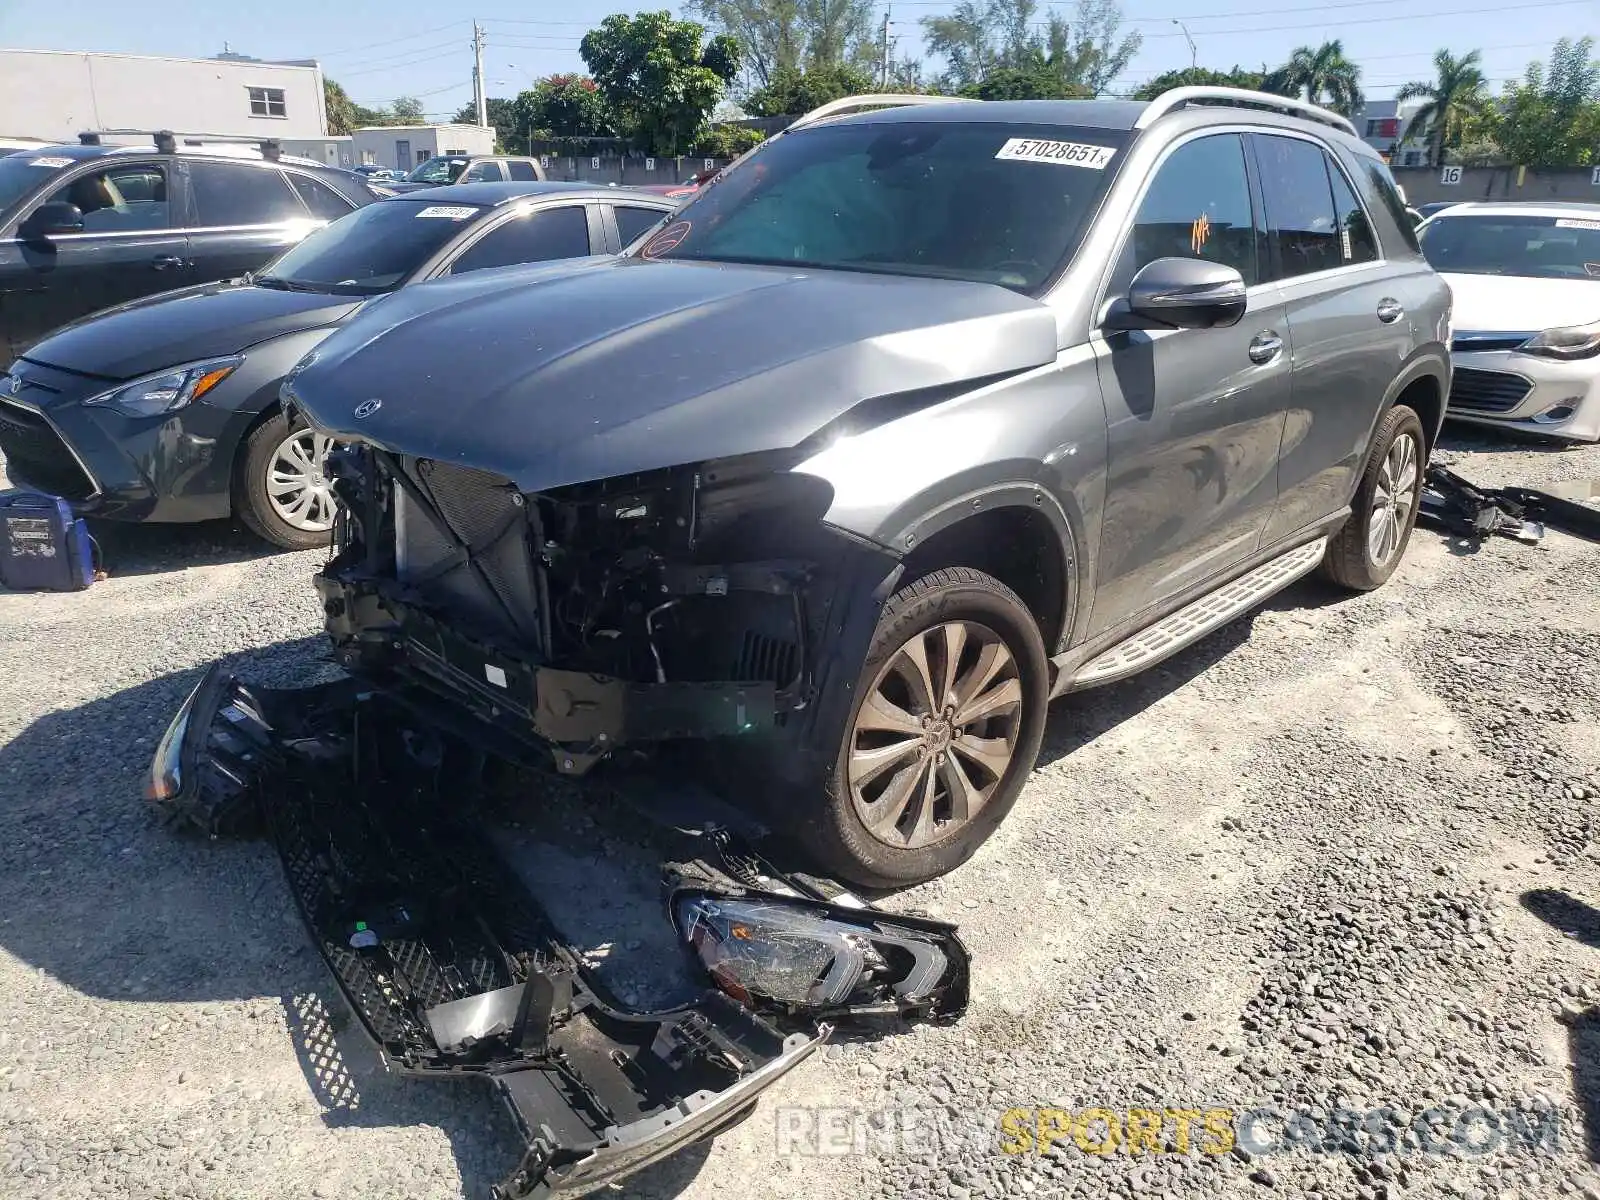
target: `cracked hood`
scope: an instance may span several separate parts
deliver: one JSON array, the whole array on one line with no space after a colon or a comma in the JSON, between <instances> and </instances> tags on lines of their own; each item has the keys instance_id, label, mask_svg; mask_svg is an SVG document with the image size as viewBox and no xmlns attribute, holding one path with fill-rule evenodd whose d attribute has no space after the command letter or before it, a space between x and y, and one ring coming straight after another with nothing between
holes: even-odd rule
<instances>
[{"instance_id":1,"label":"cracked hood","mask_svg":"<svg viewBox=\"0 0 1600 1200\"><path fill-rule=\"evenodd\" d=\"M1054 314L1038 302L990 284L760 266L592 258L543 267L486 271L406 289L361 314L325 341L287 380L284 392L316 424L348 440L362 440L395 452L462 463L499 474L532 491L667 466L796 445L864 400L1029 369L1055 360L1058 340Z\"/></svg>"}]
</instances>

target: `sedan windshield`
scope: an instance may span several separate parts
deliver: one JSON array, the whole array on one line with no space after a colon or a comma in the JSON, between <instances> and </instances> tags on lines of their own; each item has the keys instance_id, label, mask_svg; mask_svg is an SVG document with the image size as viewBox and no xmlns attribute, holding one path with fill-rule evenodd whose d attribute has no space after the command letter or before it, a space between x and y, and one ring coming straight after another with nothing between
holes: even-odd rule
<instances>
[{"instance_id":1,"label":"sedan windshield","mask_svg":"<svg viewBox=\"0 0 1600 1200\"><path fill-rule=\"evenodd\" d=\"M465 170L468 160L460 157L433 157L420 164L406 176L407 181L434 184L445 184L455 182Z\"/></svg>"},{"instance_id":2,"label":"sedan windshield","mask_svg":"<svg viewBox=\"0 0 1600 1200\"><path fill-rule=\"evenodd\" d=\"M822 126L777 138L699 193L674 220L639 250L644 257L804 266L989 282L1028 292L1040 286L1075 252L1125 134L1104 129L898 121Z\"/></svg>"},{"instance_id":3,"label":"sedan windshield","mask_svg":"<svg viewBox=\"0 0 1600 1200\"><path fill-rule=\"evenodd\" d=\"M0 214L38 186L72 163L72 159L31 151L22 151L0 156Z\"/></svg>"},{"instance_id":4,"label":"sedan windshield","mask_svg":"<svg viewBox=\"0 0 1600 1200\"><path fill-rule=\"evenodd\" d=\"M441 205L421 199L397 198L370 204L314 232L255 275L257 285L294 290L375 294L395 289L444 246L489 210L473 205Z\"/></svg>"},{"instance_id":5,"label":"sedan windshield","mask_svg":"<svg viewBox=\"0 0 1600 1200\"><path fill-rule=\"evenodd\" d=\"M1513 214L1486 215L1441 214L1419 231L1419 240L1429 264L1442 273L1501 275L1557 279L1600 279L1600 210L1593 216L1562 217Z\"/></svg>"}]
</instances>

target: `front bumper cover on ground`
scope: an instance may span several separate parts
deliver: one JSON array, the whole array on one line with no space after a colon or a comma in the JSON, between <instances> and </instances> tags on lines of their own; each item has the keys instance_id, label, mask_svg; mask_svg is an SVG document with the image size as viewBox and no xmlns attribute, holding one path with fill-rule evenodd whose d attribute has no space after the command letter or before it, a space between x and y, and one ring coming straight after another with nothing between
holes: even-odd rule
<instances>
[{"instance_id":1,"label":"front bumper cover on ground","mask_svg":"<svg viewBox=\"0 0 1600 1200\"><path fill-rule=\"evenodd\" d=\"M761 1093L812 1054L837 1026L890 1030L909 1020L954 1018L966 1008L969 961L952 925L882 912L826 882L782 873L725 829L703 828L691 839L700 853L668 866L669 903L690 963L708 985L694 1000L659 1011L639 1011L619 1003L559 932L463 801L471 790L470 752L417 726L412 714L352 680L288 691L249 689L214 667L183 705L157 750L147 792L166 814L214 835L265 823L278 847L295 900L343 995L392 1068L417 1075L482 1076L504 1101L525 1144L519 1164L494 1190L497 1197L584 1193L638 1170L741 1120Z\"/></svg>"}]
</instances>

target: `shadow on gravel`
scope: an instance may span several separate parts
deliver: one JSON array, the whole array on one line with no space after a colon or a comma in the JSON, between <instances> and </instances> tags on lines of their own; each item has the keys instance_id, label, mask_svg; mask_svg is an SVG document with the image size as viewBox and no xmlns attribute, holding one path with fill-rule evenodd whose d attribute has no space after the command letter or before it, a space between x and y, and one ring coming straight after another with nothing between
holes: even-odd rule
<instances>
[{"instance_id":1,"label":"shadow on gravel","mask_svg":"<svg viewBox=\"0 0 1600 1200\"><path fill-rule=\"evenodd\" d=\"M43 715L0 747L0 948L88 997L123 1005L180 1004L196 1006L202 1026L225 1031L243 1023L239 1011L219 1013L201 1005L269 999L281 1004L299 1063L328 1127L433 1127L449 1138L466 1195L480 1197L513 1169L523 1146L486 1084L411 1079L388 1073L345 1005L308 938L271 847L263 842L207 841L166 829L140 799L144 773L171 716L204 672L199 668L157 678L93 702ZM317 674L325 642L318 635L243 656L230 665L243 679L287 687ZM711 1147L702 1143L608 1194L632 1200L676 1196L696 1177ZM249 1070L249 1064L214 1033L169 1047L174 1067L221 1076ZM576 836L611 836L602 858L627 859L616 830L585 824L580 811L568 826ZM428 1164L396 1163L395 1194L407 1194L406 1174ZM621 952L616 968L635 978L641 966ZM651 916L669 930L653 892ZM108 1025L120 1019L106 1006Z\"/></svg>"},{"instance_id":2,"label":"shadow on gravel","mask_svg":"<svg viewBox=\"0 0 1600 1200\"><path fill-rule=\"evenodd\" d=\"M136 524L93 520L90 530L100 548L103 568L114 578L166 573L198 565L213 565L251 561L286 552L262 540L239 524L228 521L213 521L190 525Z\"/></svg>"},{"instance_id":3,"label":"shadow on gravel","mask_svg":"<svg viewBox=\"0 0 1600 1200\"><path fill-rule=\"evenodd\" d=\"M1600 1163L1600 1010L1591 1006L1562 1019L1567 1031L1574 1090L1583 1114L1586 1152L1590 1163ZM1523 894L1519 900L1527 910L1567 937L1600 950L1600 910L1559 889L1534 889Z\"/></svg>"},{"instance_id":4,"label":"shadow on gravel","mask_svg":"<svg viewBox=\"0 0 1600 1200\"><path fill-rule=\"evenodd\" d=\"M1574 443L1513 428L1489 430L1453 421L1447 421L1442 431L1436 449L1445 452L1498 453L1520 453L1544 451L1554 453L1566 452L1575 448Z\"/></svg>"}]
</instances>

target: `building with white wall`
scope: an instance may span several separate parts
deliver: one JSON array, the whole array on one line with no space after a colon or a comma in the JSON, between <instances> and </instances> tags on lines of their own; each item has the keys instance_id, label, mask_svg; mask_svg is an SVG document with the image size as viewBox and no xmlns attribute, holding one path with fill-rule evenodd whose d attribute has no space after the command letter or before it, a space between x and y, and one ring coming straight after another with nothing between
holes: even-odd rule
<instances>
[{"instance_id":1,"label":"building with white wall","mask_svg":"<svg viewBox=\"0 0 1600 1200\"><path fill-rule=\"evenodd\" d=\"M408 172L431 157L450 154L489 155L494 153L495 131L492 127L459 124L359 127L352 136L355 163L385 166Z\"/></svg>"},{"instance_id":2,"label":"building with white wall","mask_svg":"<svg viewBox=\"0 0 1600 1200\"><path fill-rule=\"evenodd\" d=\"M1404 135L1416 113L1426 102L1420 98L1400 102L1391 99L1367 101L1355 122L1358 132L1369 145L1388 157L1393 167L1427 165L1429 148L1426 135L1403 141Z\"/></svg>"},{"instance_id":3,"label":"building with white wall","mask_svg":"<svg viewBox=\"0 0 1600 1200\"><path fill-rule=\"evenodd\" d=\"M171 130L181 133L288 139L323 138L327 131L322 71L315 61L263 62L235 56L216 59L180 59L116 54L0 49L0 135L73 142L80 131L114 129Z\"/></svg>"},{"instance_id":4,"label":"building with white wall","mask_svg":"<svg viewBox=\"0 0 1600 1200\"><path fill-rule=\"evenodd\" d=\"M352 137L347 135L316 138L287 138L282 140L281 149L283 154L307 158L331 166L349 169L356 164Z\"/></svg>"}]
</instances>

